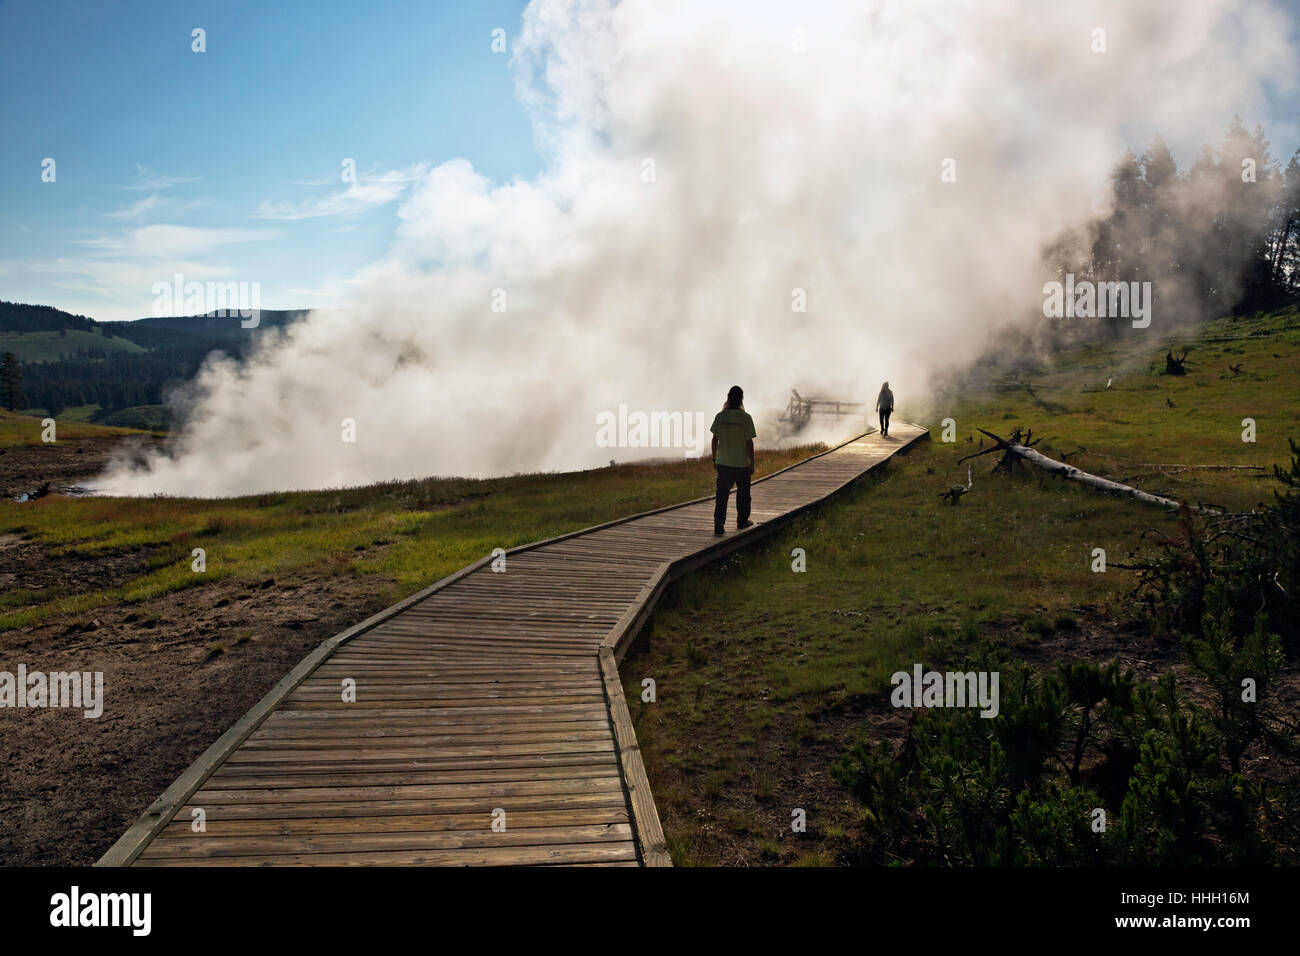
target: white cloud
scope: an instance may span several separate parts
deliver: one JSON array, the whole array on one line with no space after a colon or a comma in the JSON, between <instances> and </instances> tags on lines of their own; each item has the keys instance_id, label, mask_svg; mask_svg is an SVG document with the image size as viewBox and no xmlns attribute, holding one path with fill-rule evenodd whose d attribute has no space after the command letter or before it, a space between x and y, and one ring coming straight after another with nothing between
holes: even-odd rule
<instances>
[{"instance_id":1,"label":"white cloud","mask_svg":"<svg viewBox=\"0 0 1300 956\"><path fill-rule=\"evenodd\" d=\"M151 224L132 229L119 236L109 236L77 241L98 253L108 256L165 262L174 258L208 252L225 245L270 239L276 236L277 232L234 228L207 228L168 224Z\"/></svg>"},{"instance_id":2,"label":"white cloud","mask_svg":"<svg viewBox=\"0 0 1300 956\"><path fill-rule=\"evenodd\" d=\"M169 176L159 173L144 166L136 164L137 178L134 183L128 184L123 188L134 190L145 191L153 191L171 188L175 186L199 181L200 177Z\"/></svg>"},{"instance_id":3,"label":"white cloud","mask_svg":"<svg viewBox=\"0 0 1300 956\"><path fill-rule=\"evenodd\" d=\"M424 164L417 164L410 167L378 173L359 173L356 181L348 184L346 188L326 196L297 203L285 200L278 201L262 200L253 218L273 220L299 220L319 217L356 215L395 201L405 193L410 184L423 176L427 168Z\"/></svg>"},{"instance_id":4,"label":"white cloud","mask_svg":"<svg viewBox=\"0 0 1300 956\"><path fill-rule=\"evenodd\" d=\"M336 298L341 294L337 291L332 291L328 289L290 288L286 290L289 294L305 296L327 298Z\"/></svg>"},{"instance_id":5,"label":"white cloud","mask_svg":"<svg viewBox=\"0 0 1300 956\"><path fill-rule=\"evenodd\" d=\"M105 218L126 221L137 221L145 219L174 218L203 205L201 200L183 201L163 196L158 193L153 193L130 205L104 214Z\"/></svg>"},{"instance_id":6,"label":"white cloud","mask_svg":"<svg viewBox=\"0 0 1300 956\"><path fill-rule=\"evenodd\" d=\"M159 208L162 199L155 193L137 201L129 206L104 214L107 218L131 220L143 218Z\"/></svg>"},{"instance_id":7,"label":"white cloud","mask_svg":"<svg viewBox=\"0 0 1300 956\"><path fill-rule=\"evenodd\" d=\"M269 240L279 235L274 230L214 229L156 223L131 229L119 235L78 241L88 254L0 264L0 271L17 269L29 275L45 276L52 286L80 296L83 310L102 319L136 318L150 314L154 283L172 280L178 272L188 280L211 281L232 279L250 281L256 277L236 268L223 258L229 247L245 243Z\"/></svg>"}]
</instances>

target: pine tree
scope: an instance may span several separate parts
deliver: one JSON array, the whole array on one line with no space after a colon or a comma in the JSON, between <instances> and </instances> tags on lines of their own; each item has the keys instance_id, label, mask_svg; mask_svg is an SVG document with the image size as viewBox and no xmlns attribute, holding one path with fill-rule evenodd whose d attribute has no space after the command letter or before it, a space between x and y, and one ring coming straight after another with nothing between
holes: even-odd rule
<instances>
[{"instance_id":1,"label":"pine tree","mask_svg":"<svg viewBox=\"0 0 1300 956\"><path fill-rule=\"evenodd\" d=\"M22 380L21 370L16 354L7 351L0 360L0 399L10 411L16 411L23 401Z\"/></svg>"}]
</instances>

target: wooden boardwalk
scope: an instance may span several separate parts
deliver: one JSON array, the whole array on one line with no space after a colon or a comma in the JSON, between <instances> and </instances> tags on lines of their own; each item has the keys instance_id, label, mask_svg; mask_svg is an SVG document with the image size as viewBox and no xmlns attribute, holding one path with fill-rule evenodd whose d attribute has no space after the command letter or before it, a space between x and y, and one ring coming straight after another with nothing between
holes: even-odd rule
<instances>
[{"instance_id":1,"label":"wooden boardwalk","mask_svg":"<svg viewBox=\"0 0 1300 956\"><path fill-rule=\"evenodd\" d=\"M925 435L925 429L899 422L890 438L866 435L752 484L754 527L736 533L733 500L726 536L712 535L711 497L640 515L507 552L505 572L492 571L489 556L329 640L305 659L179 778L101 859L98 865L474 865L545 864L666 865L669 861L617 673L617 663L669 580L765 535ZM343 687L355 681L355 702L344 702Z\"/></svg>"}]
</instances>

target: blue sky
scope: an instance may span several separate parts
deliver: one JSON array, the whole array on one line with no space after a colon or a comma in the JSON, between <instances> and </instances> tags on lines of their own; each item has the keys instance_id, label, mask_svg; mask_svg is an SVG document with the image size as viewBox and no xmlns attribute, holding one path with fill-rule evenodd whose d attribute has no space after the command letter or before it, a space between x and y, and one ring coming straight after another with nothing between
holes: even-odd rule
<instances>
[{"instance_id":1,"label":"blue sky","mask_svg":"<svg viewBox=\"0 0 1300 956\"><path fill-rule=\"evenodd\" d=\"M178 265L188 280L258 281L263 309L328 305L341 280L385 251L397 224L396 207L416 169L462 156L495 181L534 176L540 165L527 115L516 99L508 54L492 52L492 30L502 28L513 43L524 1L478 0L472 3L312 0L308 2L217 2L0 0L0 299L48 304L104 320L151 315L153 282L169 280ZM192 29L206 30L206 53L192 52ZM357 183L342 181L342 162L355 159ZM42 162L54 158L56 182L42 182Z\"/></svg>"},{"instance_id":2,"label":"blue sky","mask_svg":"<svg viewBox=\"0 0 1300 956\"><path fill-rule=\"evenodd\" d=\"M418 171L461 156L498 183L535 176L541 165L528 117L517 100L508 53L492 52L492 31L500 27L513 44L525 0L79 0L0 0L0 298L48 304L101 319L130 319L152 314L154 285L181 271L186 280L259 282L262 308L324 307L337 299L344 279L385 253L398 223L396 209ZM1268 129L1283 161L1294 147L1293 123ZM191 30L205 29L206 53L193 53ZM342 181L342 162L355 160L357 183ZM42 162L55 160L56 182L42 182ZM1295 117L1295 108L1274 102L1273 117ZM1285 4L1300 23L1300 0ZM1195 157L1179 153L1180 166Z\"/></svg>"}]
</instances>

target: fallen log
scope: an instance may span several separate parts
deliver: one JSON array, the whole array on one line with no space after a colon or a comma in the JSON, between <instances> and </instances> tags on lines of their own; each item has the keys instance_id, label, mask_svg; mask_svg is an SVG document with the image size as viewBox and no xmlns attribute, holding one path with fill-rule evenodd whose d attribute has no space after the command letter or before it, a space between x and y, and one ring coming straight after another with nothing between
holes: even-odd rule
<instances>
[{"instance_id":1,"label":"fallen log","mask_svg":"<svg viewBox=\"0 0 1300 956\"><path fill-rule=\"evenodd\" d=\"M1142 491L1134 487L1097 476L1065 463L1048 457L1035 449L1016 440L1006 440L982 428L977 429L995 442L995 447L978 454L1000 450L1007 454L1028 462L1052 474L1081 483L1107 493L1129 497L1168 509L1177 509L1182 505L1176 500ZM1217 509L1187 505L1191 511L1206 513L1217 513ZM1012 438L1017 440L1020 435L1018 428Z\"/></svg>"}]
</instances>

